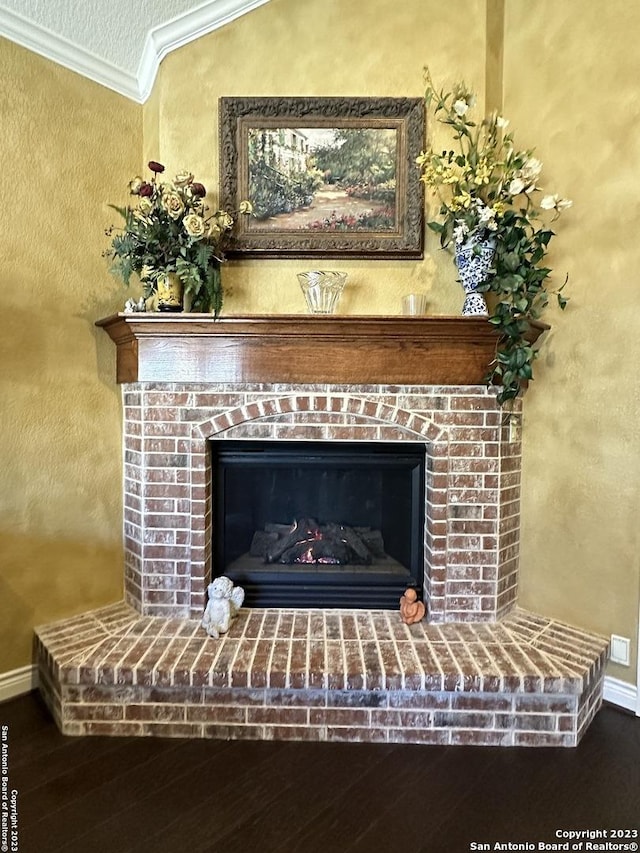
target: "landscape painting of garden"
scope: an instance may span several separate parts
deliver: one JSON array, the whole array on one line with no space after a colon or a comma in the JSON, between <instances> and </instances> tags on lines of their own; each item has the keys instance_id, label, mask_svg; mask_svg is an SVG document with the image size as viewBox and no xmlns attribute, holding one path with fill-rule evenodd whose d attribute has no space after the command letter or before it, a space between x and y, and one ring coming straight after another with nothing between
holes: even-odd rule
<instances>
[{"instance_id":1,"label":"landscape painting of garden","mask_svg":"<svg viewBox=\"0 0 640 853\"><path fill-rule=\"evenodd\" d=\"M398 135L396 129L363 127L282 127L249 127L248 136L248 196L253 206L253 215L249 230L387 232L396 229L396 174Z\"/></svg>"}]
</instances>

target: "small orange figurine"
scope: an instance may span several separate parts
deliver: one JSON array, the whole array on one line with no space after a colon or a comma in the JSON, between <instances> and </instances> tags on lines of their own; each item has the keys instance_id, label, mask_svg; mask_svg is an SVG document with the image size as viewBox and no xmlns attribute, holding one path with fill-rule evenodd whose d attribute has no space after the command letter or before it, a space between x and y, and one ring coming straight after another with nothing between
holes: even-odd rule
<instances>
[{"instance_id":1,"label":"small orange figurine","mask_svg":"<svg viewBox=\"0 0 640 853\"><path fill-rule=\"evenodd\" d=\"M402 621L406 624L412 624L421 621L425 614L425 607L424 603L418 600L416 590L412 588L407 588L400 600L400 613Z\"/></svg>"}]
</instances>

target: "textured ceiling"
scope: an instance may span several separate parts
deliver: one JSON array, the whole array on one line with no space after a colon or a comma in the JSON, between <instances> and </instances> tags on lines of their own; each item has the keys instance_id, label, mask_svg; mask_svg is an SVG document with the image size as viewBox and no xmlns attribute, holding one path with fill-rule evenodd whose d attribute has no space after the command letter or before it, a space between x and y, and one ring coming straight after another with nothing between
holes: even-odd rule
<instances>
[{"instance_id":1,"label":"textured ceiling","mask_svg":"<svg viewBox=\"0 0 640 853\"><path fill-rule=\"evenodd\" d=\"M148 31L179 17L194 8L202 5L202 0L31 0L1 0L0 6L9 9L38 26L48 30L123 70L136 74L139 66Z\"/></svg>"},{"instance_id":2,"label":"textured ceiling","mask_svg":"<svg viewBox=\"0 0 640 853\"><path fill-rule=\"evenodd\" d=\"M0 0L0 34L71 69L138 101L144 101L150 91L160 61L169 52L265 3L270 0Z\"/></svg>"}]
</instances>

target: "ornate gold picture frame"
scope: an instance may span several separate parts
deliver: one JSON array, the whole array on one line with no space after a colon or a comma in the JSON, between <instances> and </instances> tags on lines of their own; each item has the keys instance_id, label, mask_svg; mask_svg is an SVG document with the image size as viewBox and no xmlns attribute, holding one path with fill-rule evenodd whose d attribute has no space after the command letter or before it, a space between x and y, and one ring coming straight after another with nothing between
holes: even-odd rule
<instances>
[{"instance_id":1,"label":"ornate gold picture frame","mask_svg":"<svg viewBox=\"0 0 640 853\"><path fill-rule=\"evenodd\" d=\"M241 217L229 255L259 257L294 257L419 258L423 256L424 194L416 159L424 146L425 115L423 98L375 98L243 97L220 99L220 202L223 209L237 209L242 200L251 200L254 211L252 217Z\"/></svg>"}]
</instances>

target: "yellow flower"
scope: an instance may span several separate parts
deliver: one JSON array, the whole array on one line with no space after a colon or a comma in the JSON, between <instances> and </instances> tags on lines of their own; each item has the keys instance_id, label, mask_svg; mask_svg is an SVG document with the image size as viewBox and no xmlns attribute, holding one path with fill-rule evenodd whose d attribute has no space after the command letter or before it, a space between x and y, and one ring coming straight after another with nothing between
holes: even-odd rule
<instances>
[{"instance_id":1,"label":"yellow flower","mask_svg":"<svg viewBox=\"0 0 640 853\"><path fill-rule=\"evenodd\" d=\"M442 169L441 165L436 163L431 162L429 165L425 165L424 169L421 175L421 180L428 186L436 186L441 183Z\"/></svg>"},{"instance_id":2,"label":"yellow flower","mask_svg":"<svg viewBox=\"0 0 640 853\"><path fill-rule=\"evenodd\" d=\"M459 176L456 172L453 167L450 166L442 170L441 179L442 183L447 184L454 184L459 180Z\"/></svg>"},{"instance_id":3,"label":"yellow flower","mask_svg":"<svg viewBox=\"0 0 640 853\"><path fill-rule=\"evenodd\" d=\"M228 230L233 227L234 221L232 217L228 212L224 211L218 211L215 216L216 223L218 227L222 230Z\"/></svg>"},{"instance_id":4,"label":"yellow flower","mask_svg":"<svg viewBox=\"0 0 640 853\"><path fill-rule=\"evenodd\" d=\"M196 239L199 239L203 237L205 232L205 223L202 217L194 213L191 213L184 217L183 222L183 226L186 232L192 237Z\"/></svg>"},{"instance_id":5,"label":"yellow flower","mask_svg":"<svg viewBox=\"0 0 640 853\"><path fill-rule=\"evenodd\" d=\"M162 204L169 216L174 220L178 220L183 213L185 208L183 200L177 192L172 191L162 196Z\"/></svg>"},{"instance_id":6,"label":"yellow flower","mask_svg":"<svg viewBox=\"0 0 640 853\"><path fill-rule=\"evenodd\" d=\"M452 201L452 207L456 206L454 207L457 209L461 208L468 209L472 202L472 198L469 192L465 190L462 190L459 195L455 196Z\"/></svg>"},{"instance_id":7,"label":"yellow flower","mask_svg":"<svg viewBox=\"0 0 640 853\"><path fill-rule=\"evenodd\" d=\"M239 213L245 215L249 215L253 213L253 206L251 202L247 200L240 202Z\"/></svg>"},{"instance_id":8,"label":"yellow flower","mask_svg":"<svg viewBox=\"0 0 640 853\"><path fill-rule=\"evenodd\" d=\"M473 181L476 186L481 186L489 183L489 181L491 170L487 162L486 158L483 157L479 162L475 170Z\"/></svg>"}]
</instances>

